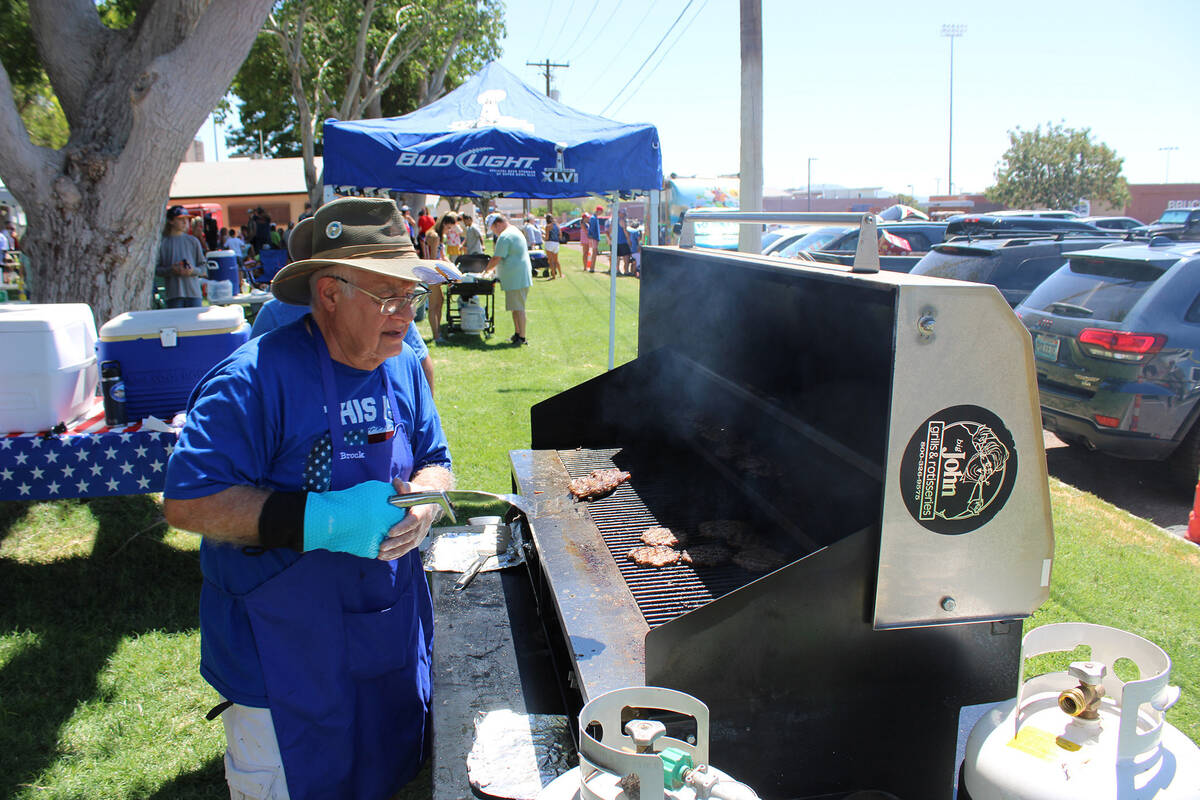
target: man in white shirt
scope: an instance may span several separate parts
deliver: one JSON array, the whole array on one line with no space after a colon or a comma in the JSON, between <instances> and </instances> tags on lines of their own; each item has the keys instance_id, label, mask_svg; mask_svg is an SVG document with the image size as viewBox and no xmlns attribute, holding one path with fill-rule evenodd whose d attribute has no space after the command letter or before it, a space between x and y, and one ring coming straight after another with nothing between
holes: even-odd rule
<instances>
[{"instance_id":1,"label":"man in white shirt","mask_svg":"<svg viewBox=\"0 0 1200 800\"><path fill-rule=\"evenodd\" d=\"M543 235L541 230L532 216L526 219L523 230L529 250L541 248L543 242Z\"/></svg>"}]
</instances>

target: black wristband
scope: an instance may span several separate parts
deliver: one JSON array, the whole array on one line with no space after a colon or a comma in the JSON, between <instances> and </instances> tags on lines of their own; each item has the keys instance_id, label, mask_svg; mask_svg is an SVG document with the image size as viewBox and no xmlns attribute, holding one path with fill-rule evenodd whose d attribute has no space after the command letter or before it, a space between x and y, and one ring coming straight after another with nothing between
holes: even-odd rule
<instances>
[{"instance_id":1,"label":"black wristband","mask_svg":"<svg viewBox=\"0 0 1200 800\"><path fill-rule=\"evenodd\" d=\"M304 514L308 492L273 492L267 498L262 508L258 524L258 531L260 543L263 548L288 548L302 552L304 539Z\"/></svg>"}]
</instances>

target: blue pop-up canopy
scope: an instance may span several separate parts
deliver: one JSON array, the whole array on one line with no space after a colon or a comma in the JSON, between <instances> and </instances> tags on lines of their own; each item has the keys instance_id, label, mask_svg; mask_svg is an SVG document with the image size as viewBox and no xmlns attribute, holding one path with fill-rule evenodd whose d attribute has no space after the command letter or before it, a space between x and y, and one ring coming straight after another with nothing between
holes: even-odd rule
<instances>
[{"instance_id":1,"label":"blue pop-up canopy","mask_svg":"<svg viewBox=\"0 0 1200 800\"><path fill-rule=\"evenodd\" d=\"M648 124L624 124L578 111L538 93L494 61L459 87L432 104L401 117L324 123L324 181L327 186L372 187L396 191L453 196L507 196L537 198L564 198L661 188L663 180L657 128Z\"/></svg>"}]
</instances>

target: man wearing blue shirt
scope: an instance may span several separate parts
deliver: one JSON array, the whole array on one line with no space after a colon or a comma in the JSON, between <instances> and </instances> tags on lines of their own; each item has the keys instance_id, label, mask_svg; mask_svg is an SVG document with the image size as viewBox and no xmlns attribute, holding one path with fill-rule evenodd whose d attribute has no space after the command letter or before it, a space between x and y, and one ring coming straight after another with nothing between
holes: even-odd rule
<instances>
[{"instance_id":1,"label":"man wearing blue shirt","mask_svg":"<svg viewBox=\"0 0 1200 800\"><path fill-rule=\"evenodd\" d=\"M168 465L164 510L170 525L202 534L201 673L226 701L213 710L222 715L227 737L226 774L233 797L386 799L417 773L430 745L432 605L417 548L435 518L435 506L396 509L387 501L391 495L453 487L450 455L433 399L414 354L404 348L404 335L427 291L421 284L461 278L449 263L418 259L400 212L391 200L345 198L327 204L295 228L292 241L308 243L307 252L276 274L272 292L285 303L310 306L310 314L248 342L215 367L193 391L183 431Z\"/></svg>"},{"instance_id":2,"label":"man wearing blue shirt","mask_svg":"<svg viewBox=\"0 0 1200 800\"><path fill-rule=\"evenodd\" d=\"M487 270L495 272L505 293L505 308L513 313L515 332L511 340L516 345L526 345L526 305L529 288L532 284L532 268L525 237L515 226L510 225L505 215L497 213L492 220L491 229L496 238L493 258L488 261Z\"/></svg>"}]
</instances>

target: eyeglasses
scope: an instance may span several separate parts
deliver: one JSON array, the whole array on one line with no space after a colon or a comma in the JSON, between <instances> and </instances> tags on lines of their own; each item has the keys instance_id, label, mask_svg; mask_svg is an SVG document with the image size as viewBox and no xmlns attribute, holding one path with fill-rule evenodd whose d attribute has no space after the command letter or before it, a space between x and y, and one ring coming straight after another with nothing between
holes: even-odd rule
<instances>
[{"instance_id":1,"label":"eyeglasses","mask_svg":"<svg viewBox=\"0 0 1200 800\"><path fill-rule=\"evenodd\" d=\"M381 315L390 316L410 307L418 309L427 301L429 293L428 289L420 288L410 294L396 297L382 298L357 285L339 276L329 274L329 277L346 284L356 289L380 304L379 310Z\"/></svg>"}]
</instances>

